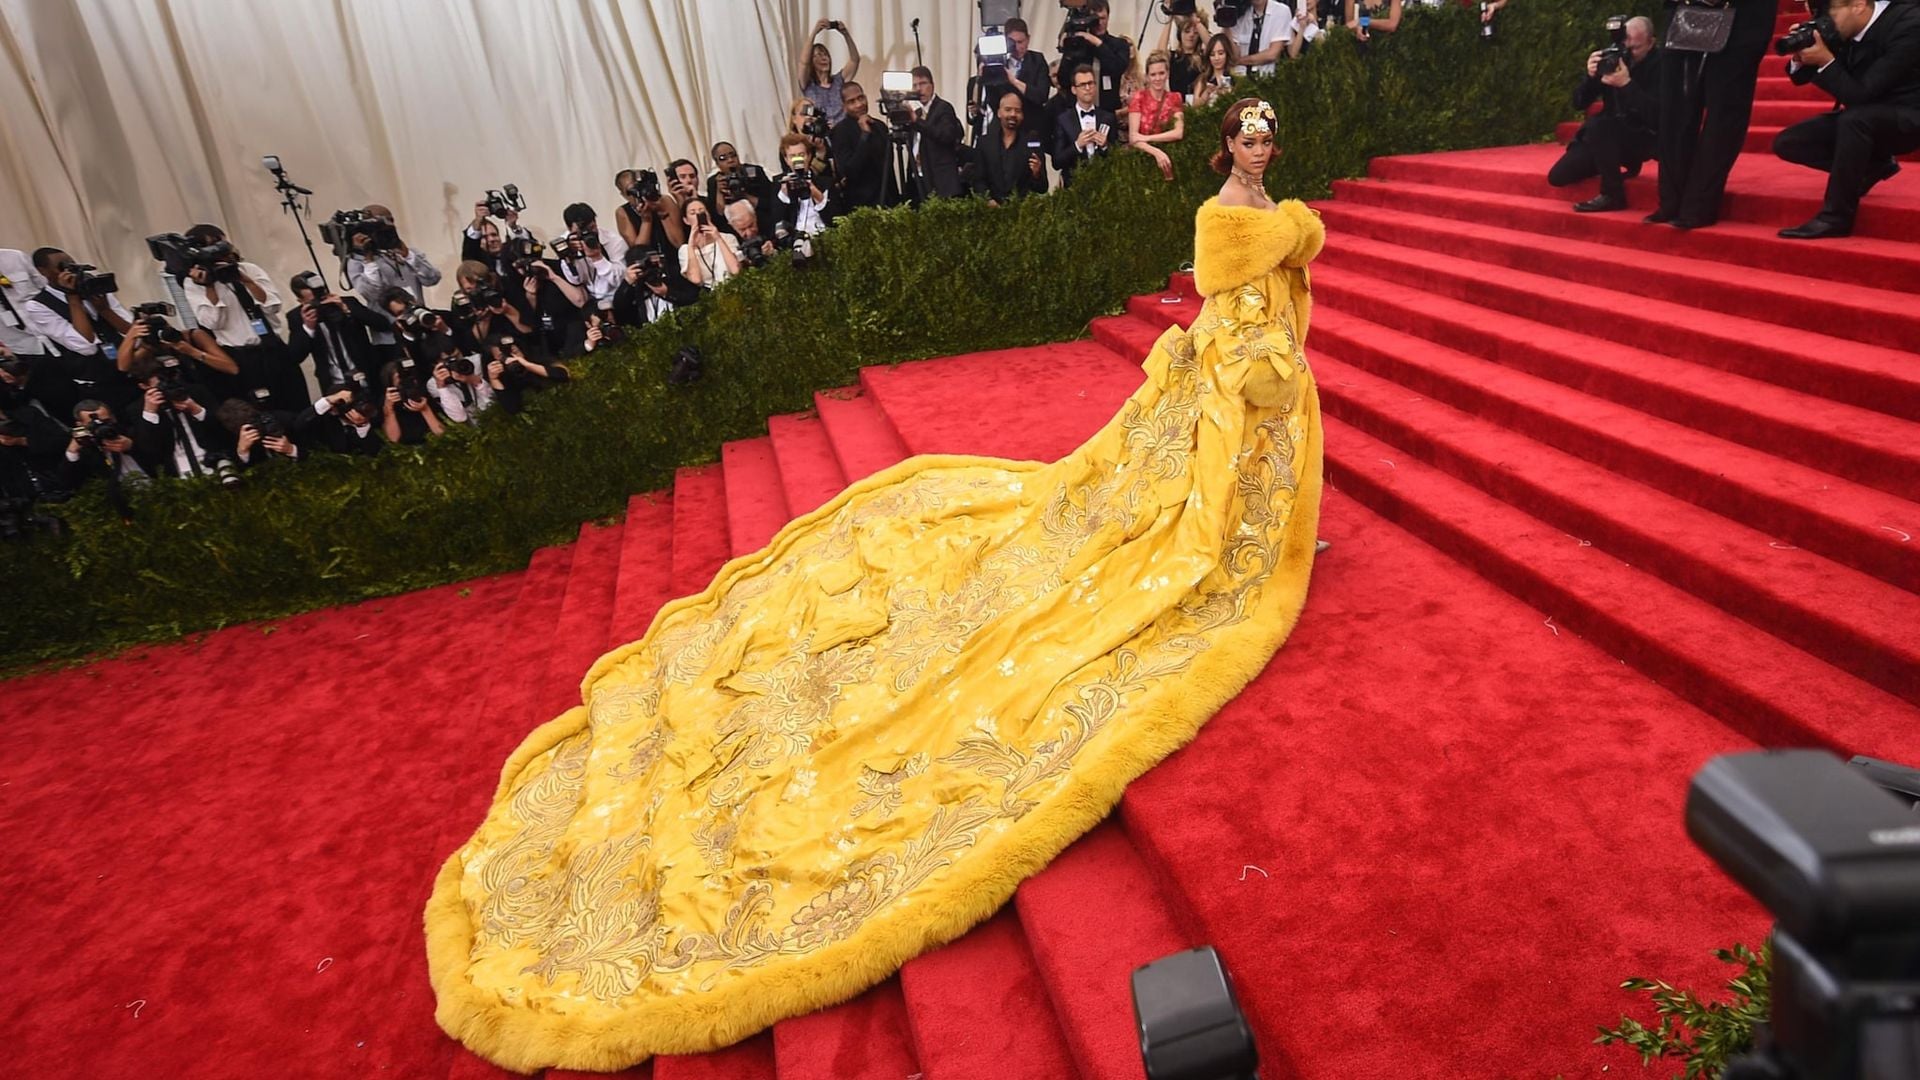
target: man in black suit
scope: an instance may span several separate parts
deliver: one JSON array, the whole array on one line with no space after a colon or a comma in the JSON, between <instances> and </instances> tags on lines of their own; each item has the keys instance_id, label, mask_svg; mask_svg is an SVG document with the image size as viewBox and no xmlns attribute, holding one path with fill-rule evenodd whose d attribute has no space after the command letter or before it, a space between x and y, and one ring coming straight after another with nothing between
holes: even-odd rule
<instances>
[{"instance_id":1,"label":"man in black suit","mask_svg":"<svg viewBox=\"0 0 1920 1080\"><path fill-rule=\"evenodd\" d=\"M847 115L831 131L831 148L842 205L848 209L890 205L897 199L890 146L890 128L879 118L871 115L869 101L863 87L858 82L848 82L843 85L842 100Z\"/></svg>"},{"instance_id":2,"label":"man in black suit","mask_svg":"<svg viewBox=\"0 0 1920 1080\"><path fill-rule=\"evenodd\" d=\"M1053 159L1055 167L1062 175L1062 186L1069 185L1079 164L1108 152L1112 134L1118 124L1115 113L1099 106L1099 83L1091 65L1082 64L1072 71L1070 86L1074 99L1073 104L1058 114L1053 134Z\"/></svg>"},{"instance_id":3,"label":"man in black suit","mask_svg":"<svg viewBox=\"0 0 1920 1080\"><path fill-rule=\"evenodd\" d=\"M1813 83L1837 99L1837 110L1792 125L1777 135L1772 149L1783 159L1830 173L1821 212L1803 225L1781 230L1782 238L1811 239L1849 235L1861 198L1876 184L1899 171L1894 156L1920 149L1920 4L1882 0L1831 0L1827 12L1841 41L1833 43L1816 34L1811 46L1795 54L1789 73L1795 84Z\"/></svg>"},{"instance_id":4,"label":"man in black suit","mask_svg":"<svg viewBox=\"0 0 1920 1080\"><path fill-rule=\"evenodd\" d=\"M1110 7L1108 0L1087 0L1084 11L1097 17L1094 31L1069 35L1063 32L1059 43L1061 62L1059 67L1062 89L1072 94L1073 73L1080 64L1095 64L1099 106L1116 113L1123 104L1120 89L1121 80L1132 63L1133 47L1126 39L1109 33Z\"/></svg>"},{"instance_id":5,"label":"man in black suit","mask_svg":"<svg viewBox=\"0 0 1920 1080\"><path fill-rule=\"evenodd\" d=\"M354 383L356 372L370 382L379 369L378 351L369 334L392 331L392 321L366 307L357 296L344 296L330 292L324 277L308 271L290 279L290 292L300 305L288 315L288 344L291 363L299 364L311 359L315 385L323 387Z\"/></svg>"},{"instance_id":6,"label":"man in black suit","mask_svg":"<svg viewBox=\"0 0 1920 1080\"><path fill-rule=\"evenodd\" d=\"M1043 144L1036 134L1030 134L1024 122L1023 95L1009 86L1001 91L995 118L975 147L977 190L986 194L991 204L998 205L1020 194L1043 193L1047 190Z\"/></svg>"},{"instance_id":7,"label":"man in black suit","mask_svg":"<svg viewBox=\"0 0 1920 1080\"><path fill-rule=\"evenodd\" d=\"M999 102L1009 87L1021 96L1024 116L1031 127L1037 127L1039 117L1052 91L1046 57L1031 49L1029 24L1016 16L1007 20L1002 29L1007 48L1006 63L993 65L981 63L978 75L969 80L968 109L970 125L984 136L985 128L997 115Z\"/></svg>"},{"instance_id":8,"label":"man in black suit","mask_svg":"<svg viewBox=\"0 0 1920 1080\"><path fill-rule=\"evenodd\" d=\"M718 142L710 150L717 169L707 179L707 204L710 209L722 208L744 198L759 211L764 210L765 202L773 196L773 183L765 170L757 164L744 163L736 147L731 142ZM724 231L731 231L730 226L718 220L716 225Z\"/></svg>"},{"instance_id":9,"label":"man in black suit","mask_svg":"<svg viewBox=\"0 0 1920 1080\"><path fill-rule=\"evenodd\" d=\"M960 197L964 192L959 169L959 161L965 129L952 104L937 96L932 71L924 65L912 69L913 88L918 103L907 126L910 132L914 179L918 198L922 200L933 197Z\"/></svg>"},{"instance_id":10,"label":"man in black suit","mask_svg":"<svg viewBox=\"0 0 1920 1080\"><path fill-rule=\"evenodd\" d=\"M1772 35L1779 0L1728 0L1733 13L1730 35L1721 51L1712 54L1665 48L1665 69L1661 75L1662 107L1659 123L1659 207L1643 220L1689 230L1716 223L1727 178L1745 142L1760 64Z\"/></svg>"},{"instance_id":11,"label":"man in black suit","mask_svg":"<svg viewBox=\"0 0 1920 1080\"><path fill-rule=\"evenodd\" d=\"M135 454L154 474L183 477L217 474L217 461L232 458L233 438L217 422L213 408L216 400L205 385L169 377L161 362L149 357L140 357L130 367L129 376L137 381L142 394L138 412L126 426L135 444Z\"/></svg>"},{"instance_id":12,"label":"man in black suit","mask_svg":"<svg viewBox=\"0 0 1920 1080\"><path fill-rule=\"evenodd\" d=\"M1585 121L1559 161L1551 169L1547 180L1557 188L1599 176L1600 194L1573 207L1581 213L1626 210L1625 179L1635 174L1656 151L1662 58L1654 42L1652 21L1641 15L1627 20L1623 28L1626 55L1604 76L1598 69L1604 54L1598 50L1588 57L1585 76L1574 92L1574 106L1583 111L1599 99L1604 109Z\"/></svg>"}]
</instances>

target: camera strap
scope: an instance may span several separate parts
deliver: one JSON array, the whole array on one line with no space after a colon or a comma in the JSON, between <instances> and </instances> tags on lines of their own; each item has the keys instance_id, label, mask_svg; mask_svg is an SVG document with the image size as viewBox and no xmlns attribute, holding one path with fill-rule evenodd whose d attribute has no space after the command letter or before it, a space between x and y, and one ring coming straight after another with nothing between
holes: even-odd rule
<instances>
[{"instance_id":1,"label":"camera strap","mask_svg":"<svg viewBox=\"0 0 1920 1080\"><path fill-rule=\"evenodd\" d=\"M1250 56L1261 51L1265 16L1267 11L1263 9L1253 15L1252 29L1247 52ZM1244 65L1244 71L1250 75L1255 73L1255 65Z\"/></svg>"},{"instance_id":2,"label":"camera strap","mask_svg":"<svg viewBox=\"0 0 1920 1080\"><path fill-rule=\"evenodd\" d=\"M254 333L265 343L270 342L279 343L278 338L264 312L258 305L247 286L247 279L244 271L240 271L238 280L226 284L250 320Z\"/></svg>"}]
</instances>

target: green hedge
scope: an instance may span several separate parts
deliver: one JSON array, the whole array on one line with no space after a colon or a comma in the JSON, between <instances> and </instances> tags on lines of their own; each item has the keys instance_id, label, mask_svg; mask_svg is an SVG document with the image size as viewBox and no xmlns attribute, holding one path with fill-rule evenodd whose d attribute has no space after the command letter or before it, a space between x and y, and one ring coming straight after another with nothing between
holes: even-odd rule
<instances>
[{"instance_id":1,"label":"green hedge","mask_svg":"<svg viewBox=\"0 0 1920 1080\"><path fill-rule=\"evenodd\" d=\"M799 272L784 264L748 274L623 345L578 362L574 384L537 396L518 418L497 413L419 449L392 447L375 460L317 456L301 465L256 470L237 492L198 482L161 482L135 494L136 524L121 525L93 489L60 509L74 536L7 550L0 560L0 667L7 668L517 568L540 546L570 539L581 521L619 514L629 494L669 486L675 467L714 460L723 441L764 433L766 416L809 408L812 391L850 383L863 365L1068 339L1190 258L1192 211L1220 182L1206 167L1221 110L1188 116L1189 138L1174 151L1178 180L1169 186L1140 154L1084 169L1075 188L993 210L977 199L850 215L819 242L816 264ZM1543 139L1568 113L1569 74L1601 37L1600 22L1613 10L1592 0L1527 0L1503 12L1493 40L1480 39L1476 14L1463 8L1410 10L1400 31L1364 47L1339 34L1250 88L1277 105L1283 151L1270 189L1312 199L1377 156ZM665 386L666 358L688 341L707 356L707 379L688 390Z\"/></svg>"}]
</instances>

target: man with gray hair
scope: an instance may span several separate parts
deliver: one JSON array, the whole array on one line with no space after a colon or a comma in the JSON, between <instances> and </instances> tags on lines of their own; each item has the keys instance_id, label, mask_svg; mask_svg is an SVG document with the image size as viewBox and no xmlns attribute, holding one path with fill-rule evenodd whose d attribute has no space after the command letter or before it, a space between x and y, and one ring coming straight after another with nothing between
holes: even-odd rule
<instances>
[{"instance_id":1,"label":"man with gray hair","mask_svg":"<svg viewBox=\"0 0 1920 1080\"><path fill-rule=\"evenodd\" d=\"M761 234L757 211L753 204L745 199L739 199L725 207L725 215L738 241L742 262L751 265L762 265L775 253L775 245Z\"/></svg>"},{"instance_id":2,"label":"man with gray hair","mask_svg":"<svg viewBox=\"0 0 1920 1080\"><path fill-rule=\"evenodd\" d=\"M1655 156L1658 140L1661 65L1651 19L1637 15L1617 25L1623 37L1587 57L1585 74L1573 95L1575 108L1586 110L1599 100L1603 109L1587 118L1559 161L1550 170L1548 181L1556 187L1570 185L1597 176L1600 181L1598 196L1575 204L1574 210L1585 213L1625 210L1628 206L1624 180L1637 175L1645 161Z\"/></svg>"}]
</instances>

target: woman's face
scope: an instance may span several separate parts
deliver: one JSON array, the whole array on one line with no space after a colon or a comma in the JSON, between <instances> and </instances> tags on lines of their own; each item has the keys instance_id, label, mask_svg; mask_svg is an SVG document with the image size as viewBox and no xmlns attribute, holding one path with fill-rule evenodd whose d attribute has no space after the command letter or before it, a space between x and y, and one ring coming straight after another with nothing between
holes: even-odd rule
<instances>
[{"instance_id":1,"label":"woman's face","mask_svg":"<svg viewBox=\"0 0 1920 1080\"><path fill-rule=\"evenodd\" d=\"M815 44L811 51L811 70L823 81L830 79L832 65L831 54L825 45Z\"/></svg>"},{"instance_id":2,"label":"woman's face","mask_svg":"<svg viewBox=\"0 0 1920 1080\"><path fill-rule=\"evenodd\" d=\"M807 120L806 103L797 101L790 111L790 131L800 131Z\"/></svg>"},{"instance_id":3,"label":"woman's face","mask_svg":"<svg viewBox=\"0 0 1920 1080\"><path fill-rule=\"evenodd\" d=\"M1156 62L1148 66L1146 76L1149 89L1156 95L1163 94L1168 90L1169 68L1165 62Z\"/></svg>"},{"instance_id":4,"label":"woman's face","mask_svg":"<svg viewBox=\"0 0 1920 1080\"><path fill-rule=\"evenodd\" d=\"M704 200L695 198L688 201L684 213L684 223L691 227L697 227L699 223L699 218L707 213L707 209Z\"/></svg>"},{"instance_id":5,"label":"woman's face","mask_svg":"<svg viewBox=\"0 0 1920 1080\"><path fill-rule=\"evenodd\" d=\"M1235 166L1243 171L1256 176L1262 175L1272 159L1275 149L1272 135L1268 133L1244 130L1230 141L1229 148Z\"/></svg>"},{"instance_id":6,"label":"woman's face","mask_svg":"<svg viewBox=\"0 0 1920 1080\"><path fill-rule=\"evenodd\" d=\"M1208 58L1213 70L1217 72L1224 72L1228 65L1229 56L1227 47L1224 42L1215 42L1211 49Z\"/></svg>"},{"instance_id":7,"label":"woman's face","mask_svg":"<svg viewBox=\"0 0 1920 1080\"><path fill-rule=\"evenodd\" d=\"M1180 35L1180 50L1190 55L1199 51L1203 43L1200 27L1197 20L1191 20L1183 25Z\"/></svg>"}]
</instances>

